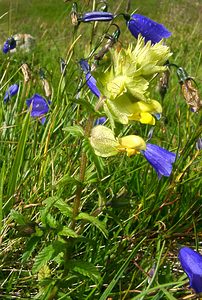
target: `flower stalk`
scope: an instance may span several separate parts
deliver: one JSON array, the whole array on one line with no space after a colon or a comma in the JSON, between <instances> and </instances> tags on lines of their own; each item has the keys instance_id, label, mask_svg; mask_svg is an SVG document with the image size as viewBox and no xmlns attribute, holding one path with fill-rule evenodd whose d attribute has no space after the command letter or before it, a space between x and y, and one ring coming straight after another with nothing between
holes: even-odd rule
<instances>
[{"instance_id":1,"label":"flower stalk","mask_svg":"<svg viewBox=\"0 0 202 300\"><path fill-rule=\"evenodd\" d=\"M82 192L83 188L83 184L85 176L86 169L87 163L87 156L85 152L83 151L81 155L80 169L79 178L79 182L77 185L76 194L73 205L73 213L72 218L71 229L75 229L76 223L76 218L78 214L80 209L81 197ZM89 137L93 126L94 121L94 117L91 115L90 115L87 121L87 122L84 134L85 134L85 137Z\"/></svg>"}]
</instances>

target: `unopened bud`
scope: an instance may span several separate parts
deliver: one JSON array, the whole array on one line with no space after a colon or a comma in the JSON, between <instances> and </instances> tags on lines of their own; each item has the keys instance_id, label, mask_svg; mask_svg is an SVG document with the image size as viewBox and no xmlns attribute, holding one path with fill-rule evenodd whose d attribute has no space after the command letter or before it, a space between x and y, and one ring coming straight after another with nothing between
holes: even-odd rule
<instances>
[{"instance_id":1,"label":"unopened bud","mask_svg":"<svg viewBox=\"0 0 202 300\"><path fill-rule=\"evenodd\" d=\"M52 93L52 91L50 87L49 83L46 79L42 79L42 83L46 97L49 98L51 97Z\"/></svg>"},{"instance_id":2,"label":"unopened bud","mask_svg":"<svg viewBox=\"0 0 202 300\"><path fill-rule=\"evenodd\" d=\"M31 72L27 64L25 62L23 65L22 63L21 69L24 77L24 81L27 82L31 80Z\"/></svg>"}]
</instances>

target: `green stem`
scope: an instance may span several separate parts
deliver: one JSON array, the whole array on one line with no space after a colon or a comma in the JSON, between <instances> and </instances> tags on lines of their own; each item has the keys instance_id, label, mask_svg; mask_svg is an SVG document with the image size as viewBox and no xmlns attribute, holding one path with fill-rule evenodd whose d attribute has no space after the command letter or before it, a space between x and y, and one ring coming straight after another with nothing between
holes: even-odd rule
<instances>
[{"instance_id":1,"label":"green stem","mask_svg":"<svg viewBox=\"0 0 202 300\"><path fill-rule=\"evenodd\" d=\"M81 196L83 188L83 184L85 176L86 169L87 163L87 157L85 152L83 151L81 155L80 171L79 178L79 182L77 186L76 195L74 200L73 209L73 214L72 219L71 228L74 229L76 224L76 218L79 212L81 199ZM93 123L94 119L92 115L90 115L87 122L85 130L85 137L89 137L90 135L91 130L93 126Z\"/></svg>"}]
</instances>

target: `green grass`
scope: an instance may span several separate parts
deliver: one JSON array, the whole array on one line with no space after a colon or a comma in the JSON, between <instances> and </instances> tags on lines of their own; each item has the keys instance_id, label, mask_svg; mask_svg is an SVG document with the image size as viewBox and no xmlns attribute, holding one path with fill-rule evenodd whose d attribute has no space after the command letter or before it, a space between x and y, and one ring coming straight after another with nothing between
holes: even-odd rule
<instances>
[{"instance_id":1,"label":"green grass","mask_svg":"<svg viewBox=\"0 0 202 300\"><path fill-rule=\"evenodd\" d=\"M163 178L159 181L155 172L140 154L129 158L124 155L104 159L96 157L87 143L82 144L82 133L75 125L84 128L92 105L96 101L84 86L80 91L80 102L76 98L83 76L77 61L87 56L107 28L108 24L101 24L94 35L93 46L89 44L92 24L82 24L75 33L69 17L72 2L54 1L13 1L1 0L0 5L0 15L9 12L0 19L1 30L0 45L11 35L17 33L31 33L36 39L36 47L29 53L0 54L0 157L0 288L0 299L38 299L42 300L59 299L162 299L184 299L192 295L186 275L182 272L177 257L179 247L185 245L201 250L202 224L202 164L201 152L196 150L196 141L202 135L201 112L195 114L191 113L182 96L175 69L171 68L171 76L168 93L162 102L163 116L155 125L152 142L171 151L177 151L179 155L170 178ZM166 41L174 53L171 62L184 67L197 82L199 94L202 95L201 81L202 75L201 52L201 4L197 1L144 1L139 0L132 3L130 13L138 7L138 12L165 24L173 33L171 38ZM36 119L30 118L25 101L35 93L45 95L39 75L40 68L44 70L45 75L52 88L51 104L46 123L42 126ZM130 134L138 134L146 139L151 126L136 123L129 127L118 126L118 130ZM5 105L2 100L7 87L15 82L19 83L20 92ZM120 18L117 22L122 30L119 41L123 47L135 39L127 32L124 21ZM87 155L87 167L82 183L79 176L81 158L83 146ZM20 67L23 62L28 63L32 73L32 80L26 85ZM79 10L83 12L92 10L92 1L78 1ZM61 77L59 61L60 57L68 61L65 79ZM74 213L74 200L81 190L80 214ZM156 85L157 79L153 85L152 97L161 101ZM120 1L119 12L123 12L126 6L125 1ZM114 11L114 1L109 1L109 11ZM147 275L153 269L153 278ZM78 36L77 42L72 46Z\"/></svg>"}]
</instances>

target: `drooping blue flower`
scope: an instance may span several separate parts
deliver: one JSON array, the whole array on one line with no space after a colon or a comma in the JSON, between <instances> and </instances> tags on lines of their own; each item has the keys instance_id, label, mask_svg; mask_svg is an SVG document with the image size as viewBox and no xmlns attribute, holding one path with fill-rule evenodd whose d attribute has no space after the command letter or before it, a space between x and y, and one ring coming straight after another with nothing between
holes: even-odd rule
<instances>
[{"instance_id":1,"label":"drooping blue flower","mask_svg":"<svg viewBox=\"0 0 202 300\"><path fill-rule=\"evenodd\" d=\"M196 293L202 293L202 255L195 251L190 248L186 247L182 247L179 252L178 258L179 258L181 265L183 269L186 273L189 278L190 283L190 287L192 287Z\"/></svg>"},{"instance_id":2,"label":"drooping blue flower","mask_svg":"<svg viewBox=\"0 0 202 300\"><path fill-rule=\"evenodd\" d=\"M45 114L48 113L49 109L49 104L50 106L51 101L46 102L48 101L38 94L34 94L31 98L26 100L26 103L29 108L31 105L31 109L30 113L31 117L35 117L39 118L41 123L44 124L46 120Z\"/></svg>"},{"instance_id":3,"label":"drooping blue flower","mask_svg":"<svg viewBox=\"0 0 202 300\"><path fill-rule=\"evenodd\" d=\"M19 88L18 84L14 84L10 86L6 92L4 98L4 103L7 103L10 99L11 97L17 94Z\"/></svg>"},{"instance_id":4,"label":"drooping blue flower","mask_svg":"<svg viewBox=\"0 0 202 300\"><path fill-rule=\"evenodd\" d=\"M172 164L175 162L176 158L176 154L158 146L153 144L147 143L146 148L146 150L142 150L141 152L147 160L152 166L154 168L158 175L159 179L163 176L169 177L171 175L172 169Z\"/></svg>"},{"instance_id":5,"label":"drooping blue flower","mask_svg":"<svg viewBox=\"0 0 202 300\"><path fill-rule=\"evenodd\" d=\"M12 37L10 38L8 38L4 44L2 50L5 54L8 53L8 52L16 47L16 40Z\"/></svg>"},{"instance_id":6,"label":"drooping blue flower","mask_svg":"<svg viewBox=\"0 0 202 300\"><path fill-rule=\"evenodd\" d=\"M97 96L99 99L100 95L100 92L96 85L96 81L94 77L91 75L90 71L90 67L87 61L83 59L82 58L79 62L80 65L82 69L85 74L86 78L86 83L89 88L93 94Z\"/></svg>"},{"instance_id":7,"label":"drooping blue flower","mask_svg":"<svg viewBox=\"0 0 202 300\"><path fill-rule=\"evenodd\" d=\"M131 15L129 21L127 14L125 17L127 21L127 26L130 31L135 38L137 39L139 34L141 34L145 39L145 43L149 41L153 44L157 43L164 38L167 38L171 36L171 32L167 30L165 26L154 21L142 15L138 14L134 14L132 15Z\"/></svg>"},{"instance_id":8,"label":"drooping blue flower","mask_svg":"<svg viewBox=\"0 0 202 300\"><path fill-rule=\"evenodd\" d=\"M107 118L105 117L101 117L97 119L96 120L94 125L96 126L97 125L103 125L106 121Z\"/></svg>"},{"instance_id":9,"label":"drooping blue flower","mask_svg":"<svg viewBox=\"0 0 202 300\"><path fill-rule=\"evenodd\" d=\"M202 150L202 138L198 138L197 142L196 143L196 149L198 150Z\"/></svg>"},{"instance_id":10,"label":"drooping blue flower","mask_svg":"<svg viewBox=\"0 0 202 300\"><path fill-rule=\"evenodd\" d=\"M80 19L79 17L79 21L84 22L99 21L103 21L101 22L106 21L104 22L111 21L114 17L114 15L112 13L100 11L94 11L92 12L88 12L84 14Z\"/></svg>"}]
</instances>

